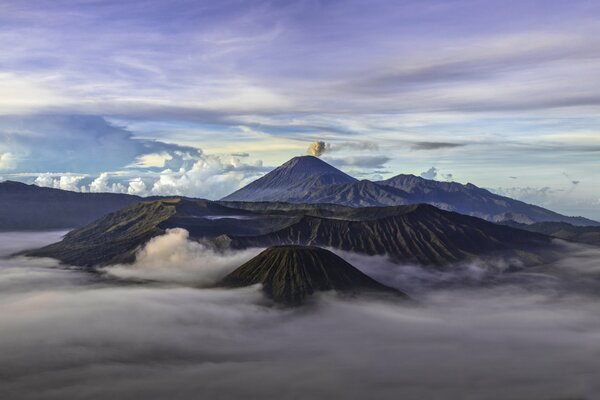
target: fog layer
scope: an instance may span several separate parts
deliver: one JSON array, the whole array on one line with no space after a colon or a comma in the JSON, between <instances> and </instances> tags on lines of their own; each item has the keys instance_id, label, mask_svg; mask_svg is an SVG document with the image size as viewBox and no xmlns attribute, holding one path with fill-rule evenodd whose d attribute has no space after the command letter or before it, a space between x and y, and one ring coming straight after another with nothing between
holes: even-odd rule
<instances>
[{"instance_id":1,"label":"fog layer","mask_svg":"<svg viewBox=\"0 0 600 400\"><path fill-rule=\"evenodd\" d=\"M182 232L175 231L163 245L181 250L181 245L192 246L178 256L160 252L160 238L146 248L146 263L143 255L135 266L113 268L108 275L91 274L59 266L55 261L20 258L0 259L0 394L2 399L224 399L247 398L288 399L340 398L349 399L559 399L594 398L600 389L600 300L597 295L600 250L572 245L566 258L552 265L503 278L484 274L473 265L458 272L436 272L391 264L384 258L346 255L355 266L416 295L418 304L360 299L340 299L331 294L322 295L308 306L291 310L265 307L258 287L235 290L197 289L188 282L199 282L198 271L220 264L208 276L218 276L252 253L211 254L211 260L195 261L187 256L206 257L205 249L181 239ZM178 270L180 280L168 278L165 284L126 284L126 267L136 272L130 276L139 282L139 271L169 277L154 260L162 259L164 269L196 262L195 268ZM35 236L6 233L0 236L3 254L57 239L47 234Z\"/></svg>"}]
</instances>

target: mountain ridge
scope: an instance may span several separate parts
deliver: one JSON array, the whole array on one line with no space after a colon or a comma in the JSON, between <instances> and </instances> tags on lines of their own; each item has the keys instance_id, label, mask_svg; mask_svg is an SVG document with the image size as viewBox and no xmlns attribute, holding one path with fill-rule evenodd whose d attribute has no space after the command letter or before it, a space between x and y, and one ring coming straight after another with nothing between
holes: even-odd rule
<instances>
[{"instance_id":1,"label":"mountain ridge","mask_svg":"<svg viewBox=\"0 0 600 400\"><path fill-rule=\"evenodd\" d=\"M295 222L279 230L261 235L249 236L238 236L224 235L216 239L217 246L235 248L262 247L274 245L304 245L328 247L370 255L387 255L397 262L406 262L422 265L443 266L477 259L497 257L519 259L525 264L535 264L544 261L543 250L550 247L551 239L545 235L512 228L492 223L478 218L441 210L426 204L397 207L399 213L366 220L349 220L318 217L305 215Z\"/></svg>"},{"instance_id":2,"label":"mountain ridge","mask_svg":"<svg viewBox=\"0 0 600 400\"><path fill-rule=\"evenodd\" d=\"M291 205L285 210L280 203L275 203L273 212L269 212L269 203L245 203L255 209L240 209L209 201L175 198L141 202L105 216L83 227L71 231L59 242L24 253L29 256L52 257L64 263L86 267L133 262L138 249L151 238L163 234L170 228L185 228L190 234L190 240L203 240L213 243L219 249L231 248L264 247L275 245L313 245L374 255L388 255L398 262L409 262L421 265L442 266L495 254L510 255L524 259L526 264L534 264L543 260L541 252L552 243L550 237L488 222L478 218L441 210L426 204L389 207L350 208L341 206Z\"/></svg>"},{"instance_id":3,"label":"mountain ridge","mask_svg":"<svg viewBox=\"0 0 600 400\"><path fill-rule=\"evenodd\" d=\"M144 200L140 197L128 194L106 193L83 193L37 186L14 181L0 182L0 230L43 230L73 228L84 225L108 213L116 211L132 204Z\"/></svg>"},{"instance_id":4,"label":"mountain ridge","mask_svg":"<svg viewBox=\"0 0 600 400\"><path fill-rule=\"evenodd\" d=\"M305 163L316 163L314 156L296 157L262 177L220 200L223 201L266 201L319 204L337 204L351 207L390 206L426 203L448 211L453 211L495 222L510 220L521 223L552 222L565 222L580 226L600 226L600 222L581 217L566 216L538 206L495 194L471 183L463 184L456 182L440 182L406 174L400 174L382 181L357 180L331 166L324 167L327 163L319 159L319 170L335 171L336 176L346 176L337 180L319 180L319 173L311 174L310 167L298 182L293 182L294 174L287 174L291 162L295 170L301 169ZM278 186L278 178L283 173L286 177L284 186Z\"/></svg>"}]
</instances>

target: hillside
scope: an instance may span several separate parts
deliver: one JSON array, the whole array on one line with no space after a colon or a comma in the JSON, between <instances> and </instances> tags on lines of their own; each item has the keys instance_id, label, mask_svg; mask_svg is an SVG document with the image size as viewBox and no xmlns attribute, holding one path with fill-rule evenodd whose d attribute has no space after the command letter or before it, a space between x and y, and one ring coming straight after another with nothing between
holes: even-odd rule
<instances>
[{"instance_id":1,"label":"hillside","mask_svg":"<svg viewBox=\"0 0 600 400\"><path fill-rule=\"evenodd\" d=\"M234 208L234 203L217 203L204 200L176 199L141 202L119 211L112 213L66 235L62 241L27 253L28 255L53 257L71 265L92 266L134 261L136 250L151 238L164 233L166 229L178 227L189 230L191 240L206 239L213 240L217 247L224 248L268 247L274 245L313 245L334 248L368 254L386 254L399 262L441 266L471 259L496 256L518 258L526 264L534 264L544 260L543 256L552 241L548 236L487 222L481 219L444 211L428 205L352 208L337 206L305 205L286 205L279 203L249 203L254 210Z\"/></svg>"},{"instance_id":2,"label":"hillside","mask_svg":"<svg viewBox=\"0 0 600 400\"><path fill-rule=\"evenodd\" d=\"M544 222L527 225L515 223L507 223L507 225L532 232L540 233L561 239L586 244L600 246L600 227L592 226L575 226L567 223L555 222Z\"/></svg>"},{"instance_id":3,"label":"hillside","mask_svg":"<svg viewBox=\"0 0 600 400\"><path fill-rule=\"evenodd\" d=\"M565 216L543 208L506 197L498 195L469 183L465 185L454 182L442 182L426 179L412 175L399 175L383 181L373 182L366 180L359 181L347 175L315 157L295 157L286 163L241 189L222 199L226 202L254 202L259 201L319 204L333 204L351 207L393 206L423 203L433 205L439 208L485 219L492 222L499 222L509 220L527 224L550 221L557 222L565 222L580 226L600 226L599 222L580 217Z\"/></svg>"},{"instance_id":4,"label":"hillside","mask_svg":"<svg viewBox=\"0 0 600 400\"><path fill-rule=\"evenodd\" d=\"M218 245L236 248L257 247L276 245L310 245L333 248L372 255L389 255L394 261L438 266L487 257L518 258L523 264L535 264L543 261L545 252L552 240L547 236L495 224L480 219L438 209L428 205L413 205L395 208L396 214L375 219L357 220L347 220L305 216L295 223L277 231L262 235L252 236L224 236L217 239Z\"/></svg>"},{"instance_id":5,"label":"hillside","mask_svg":"<svg viewBox=\"0 0 600 400\"><path fill-rule=\"evenodd\" d=\"M600 225L598 222L580 217L571 217L562 215L544 208L506 197L498 195L469 183L465 185L454 182L442 182L426 179L412 175L405 175L401 174L384 181L377 182L377 184L397 189L407 193L411 203L427 203L448 211L454 211L464 214L474 216L495 222L506 220L513 220L517 222L528 224L543 221L550 221L567 222L577 225Z\"/></svg>"},{"instance_id":6,"label":"hillside","mask_svg":"<svg viewBox=\"0 0 600 400\"><path fill-rule=\"evenodd\" d=\"M166 229L178 227L187 229L192 239L209 238L224 234L254 234L263 233L281 227L290 222L288 218L261 216L253 220L250 211L232 209L206 200L189 200L175 198L171 199L141 202L103 217L81 228L69 232L60 242L24 253L30 256L52 257L70 265L91 266L132 262L138 248L153 237L164 233Z\"/></svg>"},{"instance_id":7,"label":"hillside","mask_svg":"<svg viewBox=\"0 0 600 400\"><path fill-rule=\"evenodd\" d=\"M262 284L262 289L266 296L279 303L294 306L302 304L308 296L320 291L333 291L352 294L363 293L386 293L402 295L402 293L381 284L364 274L341 258L329 251L318 247L292 246L274 246L265 250L223 278L219 285L225 287L239 287Z\"/></svg>"},{"instance_id":8,"label":"hillside","mask_svg":"<svg viewBox=\"0 0 600 400\"><path fill-rule=\"evenodd\" d=\"M0 230L6 231L15 230L41 230L73 228L87 224L106 214L123 208L142 200L140 197L124 194L100 193L81 193L35 186L12 181L0 182Z\"/></svg>"}]
</instances>

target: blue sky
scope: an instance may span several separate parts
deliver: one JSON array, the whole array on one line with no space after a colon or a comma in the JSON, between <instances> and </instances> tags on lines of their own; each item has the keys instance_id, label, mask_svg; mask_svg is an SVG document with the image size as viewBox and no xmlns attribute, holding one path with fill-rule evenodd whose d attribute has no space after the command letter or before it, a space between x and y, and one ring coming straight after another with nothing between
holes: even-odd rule
<instances>
[{"instance_id":1,"label":"blue sky","mask_svg":"<svg viewBox=\"0 0 600 400\"><path fill-rule=\"evenodd\" d=\"M569 214L600 218L600 31L600 3L596 1L428 1L0 1L0 177L75 190L118 191L142 194L183 194L217 199L296 155L305 154L309 144L317 139L329 144L322 158L360 178L379 179L406 172L435 179L467 182Z\"/></svg>"}]
</instances>

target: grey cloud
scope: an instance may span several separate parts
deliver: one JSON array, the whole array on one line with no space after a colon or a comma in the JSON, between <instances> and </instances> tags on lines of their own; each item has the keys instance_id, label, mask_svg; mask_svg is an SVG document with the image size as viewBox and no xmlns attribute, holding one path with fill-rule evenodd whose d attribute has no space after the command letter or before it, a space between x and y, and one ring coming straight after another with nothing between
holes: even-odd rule
<instances>
[{"instance_id":1,"label":"grey cloud","mask_svg":"<svg viewBox=\"0 0 600 400\"><path fill-rule=\"evenodd\" d=\"M428 142L424 141L422 142L416 142L412 144L411 148L415 150L433 150L447 148L453 148L465 146L466 145L461 143L439 142Z\"/></svg>"},{"instance_id":2,"label":"grey cloud","mask_svg":"<svg viewBox=\"0 0 600 400\"><path fill-rule=\"evenodd\" d=\"M352 142L339 142L332 144L332 150L345 150L347 149L352 150L359 150L376 151L380 149L378 143L370 141L354 141Z\"/></svg>"},{"instance_id":3,"label":"grey cloud","mask_svg":"<svg viewBox=\"0 0 600 400\"><path fill-rule=\"evenodd\" d=\"M203 154L200 149L188 146L183 146L152 140L137 138L125 128L110 124L103 117L87 115L32 115L30 116L18 116L0 117L0 149L6 146L13 153L19 156L18 167L21 172L59 172L64 171L80 173L96 173L119 169L134 162L140 156L156 153L167 153L171 155L174 164L186 154L190 157L199 157Z\"/></svg>"},{"instance_id":4,"label":"grey cloud","mask_svg":"<svg viewBox=\"0 0 600 400\"><path fill-rule=\"evenodd\" d=\"M420 176L426 179L433 180L437 177L438 173L439 170L437 168L433 167L421 173Z\"/></svg>"},{"instance_id":5,"label":"grey cloud","mask_svg":"<svg viewBox=\"0 0 600 400\"><path fill-rule=\"evenodd\" d=\"M384 166L391 158L384 156L372 155L374 156L351 156L343 158L327 158L326 161L336 166L341 167L348 167L371 168L378 168L376 169L384 168Z\"/></svg>"},{"instance_id":6,"label":"grey cloud","mask_svg":"<svg viewBox=\"0 0 600 400\"><path fill-rule=\"evenodd\" d=\"M238 152L234 153L231 153L232 156L237 157L245 158L250 156L250 154L246 152Z\"/></svg>"}]
</instances>

